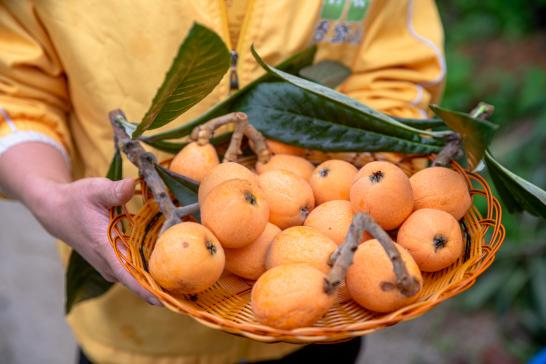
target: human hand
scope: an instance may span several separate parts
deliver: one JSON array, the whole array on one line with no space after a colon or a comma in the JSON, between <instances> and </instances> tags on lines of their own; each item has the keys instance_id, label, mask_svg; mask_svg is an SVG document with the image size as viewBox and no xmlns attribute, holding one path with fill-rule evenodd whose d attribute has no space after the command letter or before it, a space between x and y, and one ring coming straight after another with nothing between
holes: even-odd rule
<instances>
[{"instance_id":1,"label":"human hand","mask_svg":"<svg viewBox=\"0 0 546 364\"><path fill-rule=\"evenodd\" d=\"M27 196L25 203L48 232L52 235L62 240L73 248L87 261L108 281L121 283L150 304L160 305L159 301L136 281L122 266L107 239L107 228L109 221L109 208L126 203L134 193L135 182L132 178L114 182L105 178L87 178L69 183L60 183L42 180L32 188L32 196Z\"/></svg>"}]
</instances>

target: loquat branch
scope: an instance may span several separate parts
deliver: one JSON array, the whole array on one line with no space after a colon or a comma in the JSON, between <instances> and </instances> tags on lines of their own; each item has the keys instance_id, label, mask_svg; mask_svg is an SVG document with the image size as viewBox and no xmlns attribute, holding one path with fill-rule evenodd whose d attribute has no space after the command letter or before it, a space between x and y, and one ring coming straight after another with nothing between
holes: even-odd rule
<instances>
[{"instance_id":1,"label":"loquat branch","mask_svg":"<svg viewBox=\"0 0 546 364\"><path fill-rule=\"evenodd\" d=\"M109 112L109 118L114 131L114 138L116 142L116 148L120 148L127 157L134 165L138 167L140 173L144 179L160 209L166 220L161 228L161 232L180 222L181 214L181 210L175 206L170 198L167 188L155 169L155 165L157 162L156 158L152 153L145 151L138 141L131 139L120 122L128 121L123 111L117 109ZM189 209L192 205L183 207Z\"/></svg>"},{"instance_id":2,"label":"loquat branch","mask_svg":"<svg viewBox=\"0 0 546 364\"><path fill-rule=\"evenodd\" d=\"M451 160L455 159L458 154L462 153L462 139L459 133L453 133L448 136L448 142L432 162L432 166L446 166L450 164ZM483 120L487 119L493 114L494 110L494 106L481 101L470 113L471 117Z\"/></svg>"},{"instance_id":3,"label":"loquat branch","mask_svg":"<svg viewBox=\"0 0 546 364\"><path fill-rule=\"evenodd\" d=\"M357 213L353 219L344 242L332 255L330 259L331 270L324 282L324 289L327 294L332 294L345 278L348 270L353 261L353 257L361 240L365 230L372 234L379 242L389 258L393 266L393 270L396 276L396 286L402 294L409 297L414 295L420 290L420 285L418 281L410 275L404 263L398 250L389 236L375 221L369 213Z\"/></svg>"},{"instance_id":4,"label":"loquat branch","mask_svg":"<svg viewBox=\"0 0 546 364\"><path fill-rule=\"evenodd\" d=\"M224 156L223 162L236 162L241 152L241 146L243 135L252 141L253 149L257 156L259 161L263 163L269 162L270 154L265 139L262 134L258 131L248 122L248 118L246 114L242 112L234 112L210 120L196 127L191 134L191 139L195 141L200 145L206 145L214 134L215 130L227 124L234 124L235 128L228 148Z\"/></svg>"}]
</instances>

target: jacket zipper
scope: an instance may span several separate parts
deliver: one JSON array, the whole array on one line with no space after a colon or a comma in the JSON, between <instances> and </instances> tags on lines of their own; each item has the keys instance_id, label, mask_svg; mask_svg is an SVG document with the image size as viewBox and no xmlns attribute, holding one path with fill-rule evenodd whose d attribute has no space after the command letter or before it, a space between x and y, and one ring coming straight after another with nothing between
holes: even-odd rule
<instances>
[{"instance_id":1,"label":"jacket zipper","mask_svg":"<svg viewBox=\"0 0 546 364\"><path fill-rule=\"evenodd\" d=\"M238 78L237 69L238 53L235 49L230 52L231 54L231 60L230 75L229 79L230 85L230 91L234 91L239 89L239 82Z\"/></svg>"},{"instance_id":2,"label":"jacket zipper","mask_svg":"<svg viewBox=\"0 0 546 364\"><path fill-rule=\"evenodd\" d=\"M248 25L249 21L250 15L252 11L254 0L248 0L247 7L244 19L241 25L241 28L239 32L239 36L237 40L231 40L230 38L229 27L227 17L227 8L225 4L225 0L219 0L220 4L223 21L224 31L226 35L227 43L229 49L230 47L231 60L229 80L229 91L231 92L239 89L239 78L237 69L239 56L241 49L241 41ZM232 41L236 41L236 45L235 48L232 44Z\"/></svg>"}]
</instances>

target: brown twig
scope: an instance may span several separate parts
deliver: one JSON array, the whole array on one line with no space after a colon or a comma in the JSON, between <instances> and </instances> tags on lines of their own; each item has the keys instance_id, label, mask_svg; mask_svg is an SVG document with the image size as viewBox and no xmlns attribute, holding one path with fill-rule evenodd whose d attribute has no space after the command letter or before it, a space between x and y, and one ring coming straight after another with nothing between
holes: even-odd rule
<instances>
[{"instance_id":1,"label":"brown twig","mask_svg":"<svg viewBox=\"0 0 546 364\"><path fill-rule=\"evenodd\" d=\"M223 162L235 162L238 160L238 156L242 154L241 147L242 139L243 141L244 131L248 125L248 119L245 113L237 113L237 120L235 124L235 129L232 136L229 146L224 155Z\"/></svg>"},{"instance_id":2,"label":"brown twig","mask_svg":"<svg viewBox=\"0 0 546 364\"><path fill-rule=\"evenodd\" d=\"M251 146L253 150L257 156L258 162L263 163L267 163L271 156L271 154L267 146L266 140L264 136L252 125L248 124L244 131L245 136L252 141Z\"/></svg>"},{"instance_id":3,"label":"brown twig","mask_svg":"<svg viewBox=\"0 0 546 364\"><path fill-rule=\"evenodd\" d=\"M420 290L420 284L414 277L410 276L398 250L389 236L375 221L368 213L357 213L353 219L344 243L331 255L330 263L333 267L325 280L324 289L327 294L332 294L335 290L345 278L347 270L352 263L354 255L362 238L364 230L370 232L379 242L388 256L393 266L393 270L396 276L396 286L402 294L409 297L414 295Z\"/></svg>"},{"instance_id":4,"label":"brown twig","mask_svg":"<svg viewBox=\"0 0 546 364\"><path fill-rule=\"evenodd\" d=\"M458 154L462 152L462 139L459 133L454 133L449 135L447 143L438 154L432 163L432 166L445 166L449 165L452 159L456 158Z\"/></svg>"},{"instance_id":5,"label":"brown twig","mask_svg":"<svg viewBox=\"0 0 546 364\"><path fill-rule=\"evenodd\" d=\"M212 119L203 124L196 127L191 134L191 139L196 141L199 145L203 145L207 144L214 133L219 127L229 124L235 124L235 128L228 148L224 156L224 162L236 162L241 152L241 145L243 136L247 136L254 144L254 150L257 155L259 161L264 163L269 161L270 154L264 137L248 122L248 118L246 114L242 112L235 112Z\"/></svg>"},{"instance_id":6,"label":"brown twig","mask_svg":"<svg viewBox=\"0 0 546 364\"><path fill-rule=\"evenodd\" d=\"M199 211L200 207L199 203L194 203L189 205L178 207L175 210L176 215L181 219L181 218L191 214L193 214Z\"/></svg>"},{"instance_id":7,"label":"brown twig","mask_svg":"<svg viewBox=\"0 0 546 364\"><path fill-rule=\"evenodd\" d=\"M214 134L215 130L224 125L232 123L237 122L240 113L234 112L214 118L194 128L191 133L190 138L195 141L200 145L208 144L210 140ZM245 117L246 120L246 114Z\"/></svg>"},{"instance_id":8,"label":"brown twig","mask_svg":"<svg viewBox=\"0 0 546 364\"><path fill-rule=\"evenodd\" d=\"M458 154L462 152L462 138L458 133L454 133L448 137L448 141L446 145L440 152L437 156L432 163L432 166L446 166L450 163L452 159L456 158ZM494 110L494 106L481 101L470 113L471 117L483 120L487 119L493 114Z\"/></svg>"},{"instance_id":9,"label":"brown twig","mask_svg":"<svg viewBox=\"0 0 546 364\"><path fill-rule=\"evenodd\" d=\"M204 145L208 143L214 134L215 131L222 126L229 124L235 124L235 128L228 148L224 156L223 162L230 161L235 162L241 153L240 148L245 127L248 123L248 119L246 114L241 112L234 112L210 120L205 123L194 128L191 134L191 139L196 141L200 145Z\"/></svg>"},{"instance_id":10,"label":"brown twig","mask_svg":"<svg viewBox=\"0 0 546 364\"><path fill-rule=\"evenodd\" d=\"M168 193L167 188L155 169L156 159L152 153L145 151L139 142L130 138L123 127L120 123L127 120L123 111L118 109L110 112L109 116L115 135L115 140L120 149L125 153L127 157L134 165L138 167L140 173L144 179L166 220L162 227L161 232L174 225L180 222L180 218L179 211L172 202Z\"/></svg>"}]
</instances>

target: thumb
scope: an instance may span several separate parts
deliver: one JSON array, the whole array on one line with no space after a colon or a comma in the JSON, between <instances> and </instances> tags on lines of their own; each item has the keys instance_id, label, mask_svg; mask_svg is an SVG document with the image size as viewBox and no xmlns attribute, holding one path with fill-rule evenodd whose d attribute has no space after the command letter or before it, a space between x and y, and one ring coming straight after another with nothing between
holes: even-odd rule
<instances>
[{"instance_id":1,"label":"thumb","mask_svg":"<svg viewBox=\"0 0 546 364\"><path fill-rule=\"evenodd\" d=\"M99 202L107 207L122 205L130 200L134 193L135 185L135 180L131 178L127 178L122 180L113 182L109 181L108 185L105 189L101 191L97 191L99 195Z\"/></svg>"}]
</instances>

